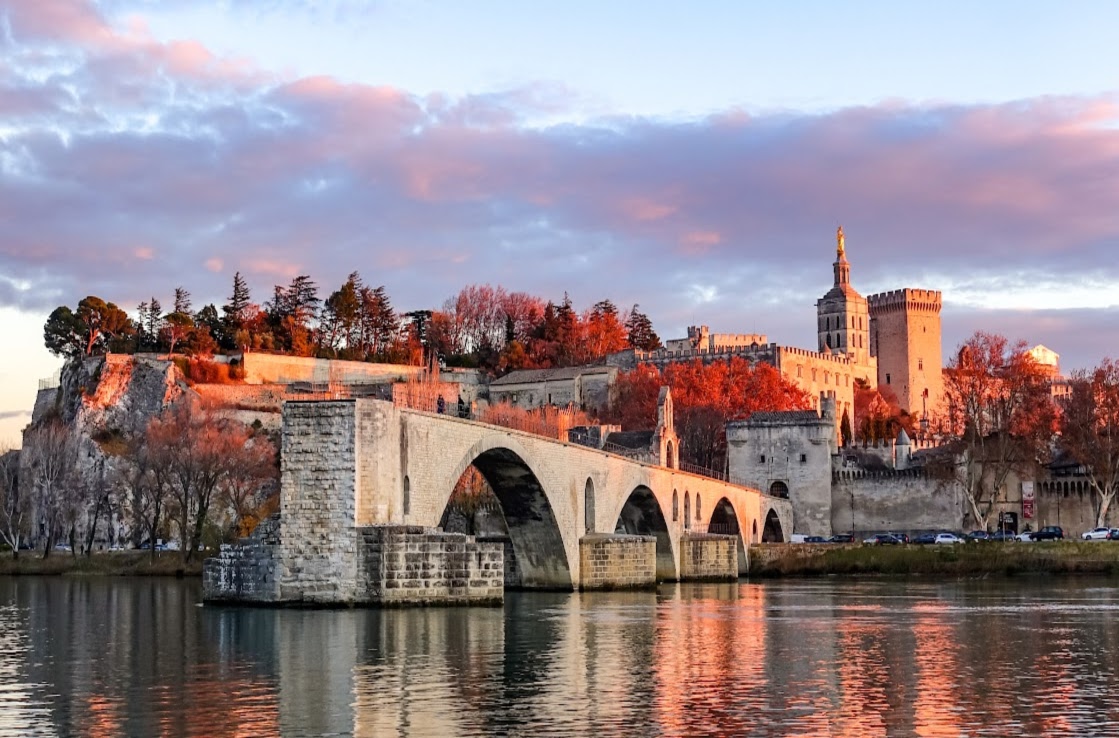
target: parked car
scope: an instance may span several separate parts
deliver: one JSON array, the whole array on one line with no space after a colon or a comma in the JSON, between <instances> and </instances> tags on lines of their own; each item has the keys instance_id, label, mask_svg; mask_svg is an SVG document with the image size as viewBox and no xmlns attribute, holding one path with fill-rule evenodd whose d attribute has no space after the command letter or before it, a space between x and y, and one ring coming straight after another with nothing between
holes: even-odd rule
<instances>
[{"instance_id":1,"label":"parked car","mask_svg":"<svg viewBox=\"0 0 1119 738\"><path fill-rule=\"evenodd\" d=\"M829 543L854 543L856 538L851 534L838 534L831 536L828 540Z\"/></svg>"},{"instance_id":2,"label":"parked car","mask_svg":"<svg viewBox=\"0 0 1119 738\"><path fill-rule=\"evenodd\" d=\"M1030 534L1032 540L1036 541L1051 540L1063 540L1064 536L1063 529L1059 526L1045 526Z\"/></svg>"},{"instance_id":3,"label":"parked car","mask_svg":"<svg viewBox=\"0 0 1119 738\"><path fill-rule=\"evenodd\" d=\"M886 545L896 545L901 544L901 541L893 535L886 533L881 534L877 534L863 540L863 544Z\"/></svg>"},{"instance_id":4,"label":"parked car","mask_svg":"<svg viewBox=\"0 0 1119 738\"><path fill-rule=\"evenodd\" d=\"M894 532L890 532L889 535L891 535L898 539L902 543L906 544L910 543L910 538L907 534L903 533Z\"/></svg>"},{"instance_id":5,"label":"parked car","mask_svg":"<svg viewBox=\"0 0 1119 738\"><path fill-rule=\"evenodd\" d=\"M964 543L966 540L953 533L945 532L936 534L934 543L939 544L953 544Z\"/></svg>"},{"instance_id":6,"label":"parked car","mask_svg":"<svg viewBox=\"0 0 1119 738\"><path fill-rule=\"evenodd\" d=\"M970 541L983 541L992 540L992 534L985 530L973 530L966 535L966 539Z\"/></svg>"},{"instance_id":7,"label":"parked car","mask_svg":"<svg viewBox=\"0 0 1119 738\"><path fill-rule=\"evenodd\" d=\"M934 544L936 541L936 534L930 533L926 533L917 536L912 539L912 543L922 545Z\"/></svg>"},{"instance_id":8,"label":"parked car","mask_svg":"<svg viewBox=\"0 0 1119 738\"><path fill-rule=\"evenodd\" d=\"M1119 541L1119 528L1112 528L1109 533L1108 540Z\"/></svg>"},{"instance_id":9,"label":"parked car","mask_svg":"<svg viewBox=\"0 0 1119 738\"><path fill-rule=\"evenodd\" d=\"M988 540L992 541L1007 542L1015 542L1019 540L1018 535L1010 531L1003 531L999 530L991 534Z\"/></svg>"},{"instance_id":10,"label":"parked car","mask_svg":"<svg viewBox=\"0 0 1119 738\"><path fill-rule=\"evenodd\" d=\"M1111 529L1108 527L1098 527L1082 534L1082 540L1109 540L1111 533Z\"/></svg>"},{"instance_id":11,"label":"parked car","mask_svg":"<svg viewBox=\"0 0 1119 738\"><path fill-rule=\"evenodd\" d=\"M825 543L829 540L821 536L806 536L803 543Z\"/></svg>"}]
</instances>

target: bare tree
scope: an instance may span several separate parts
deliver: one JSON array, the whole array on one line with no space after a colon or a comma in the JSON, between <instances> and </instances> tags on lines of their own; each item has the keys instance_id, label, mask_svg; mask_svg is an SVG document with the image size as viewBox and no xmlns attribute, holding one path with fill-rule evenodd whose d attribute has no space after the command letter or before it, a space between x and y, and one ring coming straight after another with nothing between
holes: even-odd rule
<instances>
[{"instance_id":1,"label":"bare tree","mask_svg":"<svg viewBox=\"0 0 1119 738\"><path fill-rule=\"evenodd\" d=\"M29 471L28 487L34 496L34 506L39 519L40 526L46 535L43 558L47 558L54 546L62 522L62 515L67 505L72 477L77 457L76 444L70 429L59 420L53 420L42 424L27 433L23 453L29 455L25 468Z\"/></svg>"},{"instance_id":2,"label":"bare tree","mask_svg":"<svg viewBox=\"0 0 1119 738\"><path fill-rule=\"evenodd\" d=\"M957 439L954 445L957 455L946 472L962 485L973 519L978 526L986 528L993 505L1006 494L1005 484L1013 471L1022 474L1035 470L1047 454L1055 431L1056 409L1051 399L1047 376L1021 342L1012 345L1001 335L977 332L963 344L945 371L945 396L948 408L948 426Z\"/></svg>"},{"instance_id":3,"label":"bare tree","mask_svg":"<svg viewBox=\"0 0 1119 738\"><path fill-rule=\"evenodd\" d=\"M231 527L239 535L247 535L259 517L262 500L262 494L275 487L274 482L278 481L279 472L275 446L262 434L255 434L239 449L230 449L239 457L232 473L224 477L219 486L220 499L232 513Z\"/></svg>"},{"instance_id":4,"label":"bare tree","mask_svg":"<svg viewBox=\"0 0 1119 738\"><path fill-rule=\"evenodd\" d=\"M20 451L0 447L0 540L12 548L14 558L18 558L24 523L28 513L28 496L22 493L19 482Z\"/></svg>"},{"instance_id":5,"label":"bare tree","mask_svg":"<svg viewBox=\"0 0 1119 738\"><path fill-rule=\"evenodd\" d=\"M1070 381L1071 394L1065 405L1060 424L1061 432L1060 447L1085 467L1088 481L1096 496L1096 526L1104 526L1111 505L1119 488L1119 364L1106 357L1097 368L1075 372Z\"/></svg>"}]
</instances>

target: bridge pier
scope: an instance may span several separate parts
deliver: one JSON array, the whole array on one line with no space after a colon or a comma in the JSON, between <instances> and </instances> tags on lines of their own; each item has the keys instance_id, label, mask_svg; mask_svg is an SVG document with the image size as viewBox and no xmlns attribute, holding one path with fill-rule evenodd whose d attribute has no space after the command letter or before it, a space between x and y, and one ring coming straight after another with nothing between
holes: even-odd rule
<instances>
[{"instance_id":1,"label":"bridge pier","mask_svg":"<svg viewBox=\"0 0 1119 738\"><path fill-rule=\"evenodd\" d=\"M740 572L737 536L724 535L687 533L680 537L679 548L680 565L679 569L681 581L736 581Z\"/></svg>"},{"instance_id":2,"label":"bridge pier","mask_svg":"<svg viewBox=\"0 0 1119 738\"><path fill-rule=\"evenodd\" d=\"M580 540L580 590L602 590L655 588L657 583L657 561L656 540L653 536L608 534L591 534L584 535Z\"/></svg>"}]
</instances>

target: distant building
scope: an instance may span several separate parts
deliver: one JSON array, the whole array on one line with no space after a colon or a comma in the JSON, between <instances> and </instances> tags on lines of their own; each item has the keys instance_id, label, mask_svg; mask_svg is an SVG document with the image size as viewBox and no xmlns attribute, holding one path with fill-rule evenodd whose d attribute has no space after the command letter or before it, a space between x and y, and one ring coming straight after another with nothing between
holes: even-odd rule
<instances>
[{"instance_id":1,"label":"distant building","mask_svg":"<svg viewBox=\"0 0 1119 738\"><path fill-rule=\"evenodd\" d=\"M585 410L600 410L608 407L619 369L614 366L584 366L562 368L527 370L516 370L490 383L489 394L491 404L502 402L525 408L533 408L548 405L563 406L572 405Z\"/></svg>"}]
</instances>

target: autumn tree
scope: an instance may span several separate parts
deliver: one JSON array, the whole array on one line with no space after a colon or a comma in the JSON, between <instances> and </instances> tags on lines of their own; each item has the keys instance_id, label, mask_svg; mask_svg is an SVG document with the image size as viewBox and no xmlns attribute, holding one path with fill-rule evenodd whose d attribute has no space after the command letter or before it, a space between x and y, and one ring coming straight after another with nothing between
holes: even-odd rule
<instances>
[{"instance_id":1,"label":"autumn tree","mask_svg":"<svg viewBox=\"0 0 1119 738\"><path fill-rule=\"evenodd\" d=\"M218 486L219 500L231 513L231 529L239 538L249 535L261 518L278 509L278 491L279 471L278 456L275 447L265 434L257 432L250 435L237 453L238 463L235 470L221 479Z\"/></svg>"},{"instance_id":2,"label":"autumn tree","mask_svg":"<svg viewBox=\"0 0 1119 738\"><path fill-rule=\"evenodd\" d=\"M1119 487L1119 364L1106 357L1095 369L1075 371L1070 380L1071 393L1064 405L1060 421L1060 447L1085 468L1087 480L1095 495L1096 526L1106 526L1107 515Z\"/></svg>"},{"instance_id":3,"label":"autumn tree","mask_svg":"<svg viewBox=\"0 0 1119 738\"><path fill-rule=\"evenodd\" d=\"M681 460L685 463L716 471L722 470L726 460L726 443L725 426L728 421L745 419L755 412L809 408L809 398L804 392L783 378L777 370L768 364L759 364L754 367L738 356L729 361L680 363L669 364L662 373L650 365L640 365L636 370L620 375L610 417L628 430L652 428L656 417L656 403L660 386L667 385L671 388L676 417L676 428L681 440Z\"/></svg>"},{"instance_id":4,"label":"autumn tree","mask_svg":"<svg viewBox=\"0 0 1119 738\"><path fill-rule=\"evenodd\" d=\"M1006 495L1006 483L1012 473L1024 474L1033 472L1048 454L1056 426L1056 410L1050 396L1048 379L1043 369L1029 353L1024 342L1011 343L1002 335L977 332L962 345L945 370L945 403L947 407L947 426L957 439L953 445L959 455L945 471L962 486L975 525L985 529L994 504Z\"/></svg>"},{"instance_id":5,"label":"autumn tree","mask_svg":"<svg viewBox=\"0 0 1119 738\"><path fill-rule=\"evenodd\" d=\"M613 353L629 347L627 331L620 318L616 306L608 299L597 303L584 315L583 346L586 353L584 361L594 361Z\"/></svg>"},{"instance_id":6,"label":"autumn tree","mask_svg":"<svg viewBox=\"0 0 1119 738\"><path fill-rule=\"evenodd\" d=\"M153 477L146 489L154 496L148 509L150 538L155 539L163 503L168 502L179 531L183 560L188 563L194 556L218 496L234 494L247 489L270 470L273 453L267 440L255 438L249 428L199 403L183 402L168 409L150 422L147 433L148 457L147 463Z\"/></svg>"}]
</instances>

